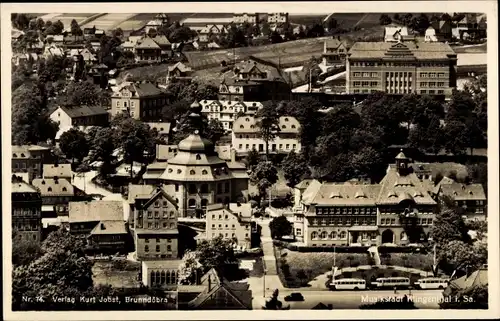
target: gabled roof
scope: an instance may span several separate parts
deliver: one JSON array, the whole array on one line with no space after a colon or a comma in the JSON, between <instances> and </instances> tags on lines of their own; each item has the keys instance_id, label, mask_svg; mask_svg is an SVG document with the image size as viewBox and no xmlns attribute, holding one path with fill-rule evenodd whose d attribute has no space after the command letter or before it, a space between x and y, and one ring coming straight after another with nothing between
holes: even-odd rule
<instances>
[{"instance_id":1,"label":"gabled roof","mask_svg":"<svg viewBox=\"0 0 500 321\"><path fill-rule=\"evenodd\" d=\"M161 49L159 45L151 38L149 37L145 37L147 38L142 39L136 44L135 48L138 49Z\"/></svg>"},{"instance_id":2,"label":"gabled roof","mask_svg":"<svg viewBox=\"0 0 500 321\"><path fill-rule=\"evenodd\" d=\"M479 200L486 200L486 197L483 186L480 184L463 184L455 182L448 184L441 184L440 189L444 195L448 196L458 201Z\"/></svg>"},{"instance_id":3,"label":"gabled roof","mask_svg":"<svg viewBox=\"0 0 500 321\"><path fill-rule=\"evenodd\" d=\"M162 185L161 187L150 185L141 185L129 184L128 195L128 200L129 204L135 203L136 199L141 199L150 200L154 198L159 194L160 190L165 193L166 197L171 203L177 207L175 200L169 195L172 194L173 196L173 185Z\"/></svg>"},{"instance_id":4,"label":"gabled roof","mask_svg":"<svg viewBox=\"0 0 500 321\"><path fill-rule=\"evenodd\" d=\"M134 93L134 92L140 97L156 96L157 95L165 94L165 92L154 84L150 82L142 81L144 82L140 82L128 83L129 84L123 86L120 90L120 92L126 89Z\"/></svg>"},{"instance_id":5,"label":"gabled roof","mask_svg":"<svg viewBox=\"0 0 500 321\"><path fill-rule=\"evenodd\" d=\"M323 205L350 206L354 205L365 206L375 206L377 197L380 190L380 185L355 185L342 183L338 184L333 184L323 184L319 189L311 201L312 204Z\"/></svg>"},{"instance_id":6,"label":"gabled roof","mask_svg":"<svg viewBox=\"0 0 500 321\"><path fill-rule=\"evenodd\" d=\"M305 204L310 204L315 197L322 185L322 183L315 179L310 182L308 186L304 191L302 195L302 202Z\"/></svg>"},{"instance_id":7,"label":"gabled roof","mask_svg":"<svg viewBox=\"0 0 500 321\"><path fill-rule=\"evenodd\" d=\"M90 233L92 235L116 234L127 234L126 223L122 220L111 221L109 220L104 220L99 222Z\"/></svg>"},{"instance_id":8,"label":"gabled roof","mask_svg":"<svg viewBox=\"0 0 500 321\"><path fill-rule=\"evenodd\" d=\"M379 184L381 185L380 192L377 199L377 204L398 204L402 201L407 200L413 201L417 204L428 205L436 205L436 203L429 194L426 188L418 178L415 173L410 173L406 175L400 175L395 165L390 164L387 173Z\"/></svg>"},{"instance_id":9,"label":"gabled roof","mask_svg":"<svg viewBox=\"0 0 500 321\"><path fill-rule=\"evenodd\" d=\"M57 196L74 196L74 188L72 184L66 179L41 178L37 178L32 181L32 185L36 187L41 193L42 197Z\"/></svg>"},{"instance_id":10,"label":"gabled roof","mask_svg":"<svg viewBox=\"0 0 500 321\"><path fill-rule=\"evenodd\" d=\"M172 66L168 66L168 71L171 72L176 69L178 69L182 72L188 72L192 71L192 69L181 62L177 62L176 64Z\"/></svg>"},{"instance_id":11,"label":"gabled roof","mask_svg":"<svg viewBox=\"0 0 500 321\"><path fill-rule=\"evenodd\" d=\"M108 114L108 111L107 111L103 108L99 106L74 106L70 107L64 106L60 106L61 109L71 118L87 117L100 115L104 115Z\"/></svg>"},{"instance_id":12,"label":"gabled roof","mask_svg":"<svg viewBox=\"0 0 500 321\"><path fill-rule=\"evenodd\" d=\"M71 164L44 164L43 167L43 174L44 178L49 178L60 177L58 178L67 177L72 177L73 173L71 168Z\"/></svg>"},{"instance_id":13,"label":"gabled roof","mask_svg":"<svg viewBox=\"0 0 500 321\"><path fill-rule=\"evenodd\" d=\"M37 189L33 186L23 181L21 182L12 182L11 191L11 193L39 193Z\"/></svg>"},{"instance_id":14,"label":"gabled roof","mask_svg":"<svg viewBox=\"0 0 500 321\"><path fill-rule=\"evenodd\" d=\"M459 289L464 290L472 288L476 286L488 285L488 269L483 267L469 275L465 275L461 277L450 282L450 287Z\"/></svg>"},{"instance_id":15,"label":"gabled roof","mask_svg":"<svg viewBox=\"0 0 500 321\"><path fill-rule=\"evenodd\" d=\"M171 43L165 35L156 35L152 40L161 47L163 46L167 46L171 45Z\"/></svg>"},{"instance_id":16,"label":"gabled roof","mask_svg":"<svg viewBox=\"0 0 500 321\"><path fill-rule=\"evenodd\" d=\"M228 213L236 217L239 221L250 222L252 215L252 208L250 203L245 203L241 204L235 203L230 203L229 206L222 204L211 204L206 207L207 213L215 211L223 211Z\"/></svg>"},{"instance_id":17,"label":"gabled roof","mask_svg":"<svg viewBox=\"0 0 500 321\"><path fill-rule=\"evenodd\" d=\"M100 201L80 202L69 202L69 223L80 222L115 221L123 221L124 217L123 202L121 201L108 201L98 200Z\"/></svg>"},{"instance_id":18,"label":"gabled roof","mask_svg":"<svg viewBox=\"0 0 500 321\"><path fill-rule=\"evenodd\" d=\"M12 145L12 158L15 159L26 159L32 157L31 152L42 151L49 151L50 149L46 147L35 145Z\"/></svg>"},{"instance_id":19,"label":"gabled roof","mask_svg":"<svg viewBox=\"0 0 500 321\"><path fill-rule=\"evenodd\" d=\"M456 56L456 54L448 44L439 42L403 42L394 44L390 42L356 42L349 51L349 58L372 58L381 59L385 57L387 52L397 49L405 49L417 59L421 60L432 59L447 59L451 56Z\"/></svg>"}]
</instances>

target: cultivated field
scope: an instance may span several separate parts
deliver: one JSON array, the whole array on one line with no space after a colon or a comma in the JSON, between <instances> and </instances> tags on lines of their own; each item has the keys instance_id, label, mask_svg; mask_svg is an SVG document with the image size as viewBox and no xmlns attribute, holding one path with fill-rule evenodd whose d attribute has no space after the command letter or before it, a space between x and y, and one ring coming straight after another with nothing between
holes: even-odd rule
<instances>
[{"instance_id":1,"label":"cultivated field","mask_svg":"<svg viewBox=\"0 0 500 321\"><path fill-rule=\"evenodd\" d=\"M75 20L79 23L86 20L87 19L92 16L96 14L94 13L64 13L60 14L47 14L40 17L41 18L45 21L48 21L55 22L59 20L62 22L65 28L69 28L72 20L74 19Z\"/></svg>"},{"instance_id":2,"label":"cultivated field","mask_svg":"<svg viewBox=\"0 0 500 321\"><path fill-rule=\"evenodd\" d=\"M101 29L105 31L109 31L115 29L119 25L128 20L137 14L131 13L110 13L102 16L80 27L91 27L95 26L97 29Z\"/></svg>"}]
</instances>

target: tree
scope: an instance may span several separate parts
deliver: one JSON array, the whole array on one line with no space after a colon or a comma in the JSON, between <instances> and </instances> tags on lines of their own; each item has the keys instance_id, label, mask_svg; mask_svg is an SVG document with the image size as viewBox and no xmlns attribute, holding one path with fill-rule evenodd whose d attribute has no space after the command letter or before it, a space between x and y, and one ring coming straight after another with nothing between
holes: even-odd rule
<instances>
[{"instance_id":1,"label":"tree","mask_svg":"<svg viewBox=\"0 0 500 321\"><path fill-rule=\"evenodd\" d=\"M219 120L215 119L211 119L208 123L207 129L206 129L205 133L205 137L211 141L215 144L222 138L225 132L221 122Z\"/></svg>"},{"instance_id":2,"label":"tree","mask_svg":"<svg viewBox=\"0 0 500 321\"><path fill-rule=\"evenodd\" d=\"M487 196L488 186L488 168L486 163L480 163L476 164L473 164L467 165L468 177L470 177L473 183L483 184L482 185Z\"/></svg>"},{"instance_id":3,"label":"tree","mask_svg":"<svg viewBox=\"0 0 500 321\"><path fill-rule=\"evenodd\" d=\"M152 38L156 37L158 33L156 29L154 28L150 28L148 31L148 36Z\"/></svg>"},{"instance_id":4,"label":"tree","mask_svg":"<svg viewBox=\"0 0 500 321\"><path fill-rule=\"evenodd\" d=\"M410 26L413 16L411 13L406 13L401 20L402 20L402 23L406 26Z\"/></svg>"},{"instance_id":5,"label":"tree","mask_svg":"<svg viewBox=\"0 0 500 321\"><path fill-rule=\"evenodd\" d=\"M447 274L458 273L459 276L464 273L473 271L479 268L484 264L487 263L487 249L485 245L472 245L459 240L453 240L438 247L437 255L440 268Z\"/></svg>"},{"instance_id":6,"label":"tree","mask_svg":"<svg viewBox=\"0 0 500 321\"><path fill-rule=\"evenodd\" d=\"M64 24L60 21L62 20L57 20L56 22L51 25L54 27L54 31L57 32L54 34L62 34L62 33L64 29Z\"/></svg>"},{"instance_id":7,"label":"tree","mask_svg":"<svg viewBox=\"0 0 500 321\"><path fill-rule=\"evenodd\" d=\"M296 277L300 280L302 284L306 283L307 279L308 279L308 275L307 274L304 270L305 269L301 269L297 271Z\"/></svg>"},{"instance_id":8,"label":"tree","mask_svg":"<svg viewBox=\"0 0 500 321\"><path fill-rule=\"evenodd\" d=\"M307 160L303 154L297 154L292 150L284 159L281 165L284 176L287 181L288 186L293 187L299 183L303 178L310 175L310 171L307 165Z\"/></svg>"},{"instance_id":9,"label":"tree","mask_svg":"<svg viewBox=\"0 0 500 321\"><path fill-rule=\"evenodd\" d=\"M82 36L83 34L83 32L78 23L75 19L72 19L70 27L71 33L74 37L75 42L77 36Z\"/></svg>"},{"instance_id":10,"label":"tree","mask_svg":"<svg viewBox=\"0 0 500 321\"><path fill-rule=\"evenodd\" d=\"M89 151L89 146L85 134L81 131L77 129L73 128L61 135L59 143L61 150L66 156L66 157L71 159L73 164L75 159L80 162L87 156Z\"/></svg>"},{"instance_id":11,"label":"tree","mask_svg":"<svg viewBox=\"0 0 500 321\"><path fill-rule=\"evenodd\" d=\"M248 154L246 158L246 162L249 169L250 170L252 171L255 166L259 164L260 159L260 155L254 147Z\"/></svg>"},{"instance_id":12,"label":"tree","mask_svg":"<svg viewBox=\"0 0 500 321\"><path fill-rule=\"evenodd\" d=\"M214 268L224 277L230 279L239 269L238 261L235 256L233 244L234 246L233 240L225 239L221 236L219 236L209 241L205 240L198 244L196 250L198 262L201 264L203 272L205 273L212 268Z\"/></svg>"},{"instance_id":13,"label":"tree","mask_svg":"<svg viewBox=\"0 0 500 321\"><path fill-rule=\"evenodd\" d=\"M147 164L154 153L155 149L155 143L157 134L147 125L126 115L117 115L112 121L112 127L115 131L115 145L123 149L124 155L124 161L130 165L130 169L131 179L133 176L133 163L138 162L142 164Z\"/></svg>"},{"instance_id":14,"label":"tree","mask_svg":"<svg viewBox=\"0 0 500 321\"><path fill-rule=\"evenodd\" d=\"M440 244L445 244L452 241L456 241L469 242L470 238L466 226L462 217L458 211L453 209L445 209L437 214L432 226L431 233L432 238L435 243Z\"/></svg>"},{"instance_id":15,"label":"tree","mask_svg":"<svg viewBox=\"0 0 500 321\"><path fill-rule=\"evenodd\" d=\"M265 197L267 189L277 182L278 176L277 170L273 163L269 161L261 162L255 167L250 175L250 181L258 187L259 193L261 197Z\"/></svg>"},{"instance_id":16,"label":"tree","mask_svg":"<svg viewBox=\"0 0 500 321\"><path fill-rule=\"evenodd\" d=\"M229 48L242 47L247 45L246 40L246 38L244 29L240 28L233 24L229 28L226 38L227 44Z\"/></svg>"},{"instance_id":17,"label":"tree","mask_svg":"<svg viewBox=\"0 0 500 321\"><path fill-rule=\"evenodd\" d=\"M118 29L113 30L112 35L113 33L113 37L119 38L123 37L124 33L122 29L120 28L116 28Z\"/></svg>"},{"instance_id":18,"label":"tree","mask_svg":"<svg viewBox=\"0 0 500 321\"><path fill-rule=\"evenodd\" d=\"M410 132L408 140L409 145L424 151L436 154L442 150L445 145L445 140L443 139L444 133L444 129L442 125L441 127L440 120L436 117L431 120L428 126L424 127L423 125L416 125Z\"/></svg>"},{"instance_id":19,"label":"tree","mask_svg":"<svg viewBox=\"0 0 500 321\"><path fill-rule=\"evenodd\" d=\"M400 13L396 13L393 15L393 19L397 21L400 21L401 19L401 18L399 14Z\"/></svg>"},{"instance_id":20,"label":"tree","mask_svg":"<svg viewBox=\"0 0 500 321\"><path fill-rule=\"evenodd\" d=\"M47 141L49 138L53 140L58 130L58 125L50 119L46 105L46 97L44 93L39 90L39 88L32 85L22 85L13 92L12 97L12 128L12 143L16 145L34 144Z\"/></svg>"},{"instance_id":21,"label":"tree","mask_svg":"<svg viewBox=\"0 0 500 321\"><path fill-rule=\"evenodd\" d=\"M269 223L269 229L270 227L271 234L274 239L281 239L283 236L287 236L292 234L293 228L292 223L288 221L288 219L284 216L280 216L275 218Z\"/></svg>"},{"instance_id":22,"label":"tree","mask_svg":"<svg viewBox=\"0 0 500 321\"><path fill-rule=\"evenodd\" d=\"M261 31L264 36L269 37L271 34L271 29L269 23L265 22L263 22L261 26Z\"/></svg>"},{"instance_id":23,"label":"tree","mask_svg":"<svg viewBox=\"0 0 500 321\"><path fill-rule=\"evenodd\" d=\"M330 18L327 22L327 27L329 32L330 31L335 30L338 26L337 20L335 18L331 17Z\"/></svg>"},{"instance_id":24,"label":"tree","mask_svg":"<svg viewBox=\"0 0 500 321\"><path fill-rule=\"evenodd\" d=\"M22 14L19 14L15 13L11 15L11 19L12 25L15 28L19 30L24 31L28 28L31 17L30 15L21 13Z\"/></svg>"},{"instance_id":25,"label":"tree","mask_svg":"<svg viewBox=\"0 0 500 321\"><path fill-rule=\"evenodd\" d=\"M18 236L19 235L17 231L13 231L12 240L12 263L14 268L18 266L24 266L28 265L43 255L43 253L40 244L30 238L26 239Z\"/></svg>"},{"instance_id":26,"label":"tree","mask_svg":"<svg viewBox=\"0 0 500 321\"><path fill-rule=\"evenodd\" d=\"M74 297L92 289L93 285L92 276L92 262L86 257L84 251L86 239L74 236L64 229L60 229L50 234L42 244L43 256L26 266L17 266L13 272L12 286L13 306L13 310L32 310L43 307L44 310L53 308L57 303L48 302L40 303L22 301L22 296L51 298L55 296L60 297Z\"/></svg>"},{"instance_id":27,"label":"tree","mask_svg":"<svg viewBox=\"0 0 500 321\"><path fill-rule=\"evenodd\" d=\"M449 297L454 298L451 300L444 300L439 302L440 309L465 309L469 310L478 309L488 309L488 285L479 285L469 288L465 289L461 289L457 288L453 289L449 295Z\"/></svg>"},{"instance_id":28,"label":"tree","mask_svg":"<svg viewBox=\"0 0 500 321\"><path fill-rule=\"evenodd\" d=\"M276 111L275 105L269 102L265 102L263 107L257 111L256 118L258 119L256 124L260 131L260 136L264 141L265 143L266 159L268 159L269 151L269 142L272 141L280 130L279 123L279 116Z\"/></svg>"},{"instance_id":29,"label":"tree","mask_svg":"<svg viewBox=\"0 0 500 321\"><path fill-rule=\"evenodd\" d=\"M388 25L392 23L392 19L386 14L382 14L379 19L381 25Z\"/></svg>"},{"instance_id":30,"label":"tree","mask_svg":"<svg viewBox=\"0 0 500 321\"><path fill-rule=\"evenodd\" d=\"M100 105L101 101L101 96L104 91L100 91L92 82L88 81L83 81L81 82L70 82L67 87L64 95L61 100L61 104L68 106L79 106L83 105L92 106Z\"/></svg>"},{"instance_id":31,"label":"tree","mask_svg":"<svg viewBox=\"0 0 500 321\"><path fill-rule=\"evenodd\" d=\"M179 266L179 284L188 285L196 284L198 280L198 276L202 273L202 266L198 260L199 254L195 251L187 251L183 256L181 264Z\"/></svg>"},{"instance_id":32,"label":"tree","mask_svg":"<svg viewBox=\"0 0 500 321\"><path fill-rule=\"evenodd\" d=\"M89 136L89 143L90 141L93 148L93 160L97 161L101 161L103 163L99 169L99 174L105 178L107 177L115 171L115 167L113 163L115 159L113 153L116 148L114 137L116 133L110 128L104 127L100 127L94 131L96 132L91 132Z\"/></svg>"},{"instance_id":33,"label":"tree","mask_svg":"<svg viewBox=\"0 0 500 321\"><path fill-rule=\"evenodd\" d=\"M270 36L271 43L276 44L274 43L279 43L283 42L283 39L281 35L276 31L272 31L271 35Z\"/></svg>"}]
</instances>

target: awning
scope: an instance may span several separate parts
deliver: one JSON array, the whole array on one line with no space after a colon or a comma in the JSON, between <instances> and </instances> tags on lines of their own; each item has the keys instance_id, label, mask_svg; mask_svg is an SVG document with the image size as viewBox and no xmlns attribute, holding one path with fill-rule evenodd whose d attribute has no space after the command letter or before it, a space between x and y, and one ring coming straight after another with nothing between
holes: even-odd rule
<instances>
[{"instance_id":1,"label":"awning","mask_svg":"<svg viewBox=\"0 0 500 321\"><path fill-rule=\"evenodd\" d=\"M372 225L368 226L354 226L349 228L348 231L352 232L357 231L376 231L378 230L378 226L375 226Z\"/></svg>"}]
</instances>

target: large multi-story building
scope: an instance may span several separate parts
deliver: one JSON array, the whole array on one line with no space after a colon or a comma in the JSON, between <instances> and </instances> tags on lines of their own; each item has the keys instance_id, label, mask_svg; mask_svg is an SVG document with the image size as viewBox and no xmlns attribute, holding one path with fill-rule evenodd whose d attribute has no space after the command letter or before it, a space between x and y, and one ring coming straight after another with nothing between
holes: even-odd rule
<instances>
[{"instance_id":1,"label":"large multi-story building","mask_svg":"<svg viewBox=\"0 0 500 321\"><path fill-rule=\"evenodd\" d=\"M226 162L219 157L212 142L200 136L199 131L195 129L193 133L179 143L172 154L164 164L153 163L147 168L147 184L162 184L169 187L169 195L176 200L180 216L203 216L208 205L218 203L228 203L246 199L248 191L248 174L242 173L238 167L231 167L231 162ZM193 128L201 128L201 106L196 102L192 104L190 118Z\"/></svg>"},{"instance_id":2,"label":"large multi-story building","mask_svg":"<svg viewBox=\"0 0 500 321\"><path fill-rule=\"evenodd\" d=\"M111 96L111 116L115 116L119 113L128 113L132 118L145 121L157 121L161 116L162 108L167 104L168 96L166 92L153 83L144 81L142 82L127 83Z\"/></svg>"},{"instance_id":3,"label":"large multi-story building","mask_svg":"<svg viewBox=\"0 0 500 321\"><path fill-rule=\"evenodd\" d=\"M38 190L34 187L21 180L13 179L12 184L11 196L12 212L12 227L14 242L17 239L37 242L41 242L42 221L41 216L41 211L42 203L41 196Z\"/></svg>"},{"instance_id":4,"label":"large multi-story building","mask_svg":"<svg viewBox=\"0 0 500 321\"><path fill-rule=\"evenodd\" d=\"M317 181L311 181L303 192L298 187L295 199L298 204L294 207L305 214L303 242L309 246L368 246L386 244L406 245L427 240L435 215L437 205L422 182L412 170L409 164L409 159L401 152L396 158L396 164L389 165L386 175L379 184L366 184L349 181L345 183L321 183Z\"/></svg>"},{"instance_id":5,"label":"large multi-story building","mask_svg":"<svg viewBox=\"0 0 500 321\"><path fill-rule=\"evenodd\" d=\"M486 220L487 217L486 212L487 199L482 184L464 184L452 181L447 183L441 183L437 189L437 196L446 196L450 198L454 201L456 206L461 207L464 211L466 220Z\"/></svg>"},{"instance_id":6,"label":"large multi-story building","mask_svg":"<svg viewBox=\"0 0 500 321\"><path fill-rule=\"evenodd\" d=\"M277 12L279 13L268 13L268 17L267 22L270 24L281 24L288 23L289 21L289 14L287 13Z\"/></svg>"},{"instance_id":7,"label":"large multi-story building","mask_svg":"<svg viewBox=\"0 0 500 321\"><path fill-rule=\"evenodd\" d=\"M59 131L66 131L73 128L92 126L107 126L109 119L109 112L100 106L75 106L73 107L59 106L55 111L51 113L49 117L55 122L59 124Z\"/></svg>"},{"instance_id":8,"label":"large multi-story building","mask_svg":"<svg viewBox=\"0 0 500 321\"><path fill-rule=\"evenodd\" d=\"M27 183L31 183L34 178L39 178L43 176L43 164L51 160L51 153L49 148L36 145L12 145L12 173L22 177Z\"/></svg>"},{"instance_id":9,"label":"large multi-story building","mask_svg":"<svg viewBox=\"0 0 500 321\"><path fill-rule=\"evenodd\" d=\"M51 213L56 213L57 216L69 216L69 203L75 198L75 191L74 187L69 180L55 177L53 178L38 178L33 180L32 184L40 191L42 199L44 216L51 216ZM47 215L44 213L47 212Z\"/></svg>"},{"instance_id":10,"label":"large multi-story building","mask_svg":"<svg viewBox=\"0 0 500 321\"><path fill-rule=\"evenodd\" d=\"M235 64L233 69L225 73L219 87L218 99L226 101L263 101L272 100L277 101L286 100L290 100L291 90L290 86L285 80L278 67L272 64L261 60L249 59Z\"/></svg>"},{"instance_id":11,"label":"large multi-story building","mask_svg":"<svg viewBox=\"0 0 500 321\"><path fill-rule=\"evenodd\" d=\"M221 122L223 127L227 132L232 130L234 120L236 119L238 114L254 115L257 111L263 107L262 102L236 101L205 100L199 102L202 107L202 113L207 116L208 120L215 119Z\"/></svg>"},{"instance_id":12,"label":"large multi-story building","mask_svg":"<svg viewBox=\"0 0 500 321\"><path fill-rule=\"evenodd\" d=\"M409 93L450 96L452 91L456 86L456 73L457 55L448 44L437 42L400 42L395 43L387 42L356 42L348 52L346 69L347 73L346 90L348 94L367 94L379 91L391 94L405 94Z\"/></svg>"},{"instance_id":13,"label":"large multi-story building","mask_svg":"<svg viewBox=\"0 0 500 321\"><path fill-rule=\"evenodd\" d=\"M238 24L242 24L246 23L253 24L258 24L259 22L259 14L257 13L235 13L233 16L233 23Z\"/></svg>"},{"instance_id":14,"label":"large multi-story building","mask_svg":"<svg viewBox=\"0 0 500 321\"><path fill-rule=\"evenodd\" d=\"M234 121L232 132L232 145L238 154L245 154L254 149L261 153L265 153L265 143L260 134L260 130L258 126L258 119L252 116L243 116ZM300 152L301 148L300 135L300 125L296 118L289 116L283 116L279 118L279 126L280 130L276 133L276 137L271 141L269 143L269 153L288 153L292 151Z\"/></svg>"},{"instance_id":15,"label":"large multi-story building","mask_svg":"<svg viewBox=\"0 0 500 321\"><path fill-rule=\"evenodd\" d=\"M206 238L210 240L220 236L226 239L236 239L236 244L242 248L249 249L251 246L251 236L252 238L251 225L252 211L250 203L240 204L242 203L233 203L229 204L215 204L207 206L206 225Z\"/></svg>"}]
</instances>

